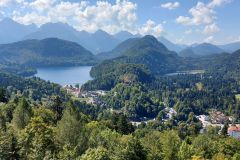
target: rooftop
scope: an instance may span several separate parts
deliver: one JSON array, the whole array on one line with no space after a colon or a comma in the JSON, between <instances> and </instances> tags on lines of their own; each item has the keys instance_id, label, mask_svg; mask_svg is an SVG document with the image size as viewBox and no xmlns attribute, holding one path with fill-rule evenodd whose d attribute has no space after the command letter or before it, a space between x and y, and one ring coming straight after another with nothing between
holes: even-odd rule
<instances>
[{"instance_id":1,"label":"rooftop","mask_svg":"<svg viewBox=\"0 0 240 160\"><path fill-rule=\"evenodd\" d=\"M240 132L240 125L231 125L228 129L228 131Z\"/></svg>"}]
</instances>

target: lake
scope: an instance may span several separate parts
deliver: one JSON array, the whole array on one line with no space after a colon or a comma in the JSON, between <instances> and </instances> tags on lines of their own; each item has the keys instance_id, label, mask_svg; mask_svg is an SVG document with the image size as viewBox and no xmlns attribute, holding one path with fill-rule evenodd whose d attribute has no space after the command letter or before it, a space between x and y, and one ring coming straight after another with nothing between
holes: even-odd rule
<instances>
[{"instance_id":1,"label":"lake","mask_svg":"<svg viewBox=\"0 0 240 160\"><path fill-rule=\"evenodd\" d=\"M63 85L72 84L72 85L77 84L83 84L89 80L91 80L90 71L92 67L93 66L78 66L74 67L49 67L37 68L37 73L35 76L51 82L57 83L63 86Z\"/></svg>"}]
</instances>

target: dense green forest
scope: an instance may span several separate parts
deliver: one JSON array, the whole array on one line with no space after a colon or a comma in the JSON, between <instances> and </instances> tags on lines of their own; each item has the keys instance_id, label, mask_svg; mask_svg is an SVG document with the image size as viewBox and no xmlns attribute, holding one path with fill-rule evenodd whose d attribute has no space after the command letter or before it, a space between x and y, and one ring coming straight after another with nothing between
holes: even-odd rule
<instances>
[{"instance_id":1,"label":"dense green forest","mask_svg":"<svg viewBox=\"0 0 240 160\"><path fill-rule=\"evenodd\" d=\"M169 122L165 123L159 120L147 124L142 124L137 127L131 125L124 114L108 113L94 118L88 110L89 105L74 101L62 101L56 97L52 101L52 103L36 104L27 97L20 95L14 98L8 97L6 88L1 88L0 91L1 110L0 119L0 159L7 159L79 159L88 160L97 159L101 160L112 159L132 160L159 159L166 159L170 160L177 159L181 160L190 159L196 160L201 159L212 159L216 160L227 159L239 160L240 152L240 142L236 139L228 137L224 131L219 136L216 129L210 127L204 134L198 135L199 125L196 119L190 115L185 123L175 126Z\"/></svg>"},{"instance_id":2,"label":"dense green forest","mask_svg":"<svg viewBox=\"0 0 240 160\"><path fill-rule=\"evenodd\" d=\"M129 63L117 63L108 61L111 65L104 68L93 68L91 73L95 79L83 86L85 90L94 90L99 89L110 90L107 95L100 98L107 105L101 106L87 104L71 98L62 90L60 86L34 77L26 78L13 74L1 73L0 83L1 87L0 92L0 159L77 159L90 160L94 159L105 160L111 159L115 160L157 160L161 159L170 160L184 160L188 159L197 160L207 159L220 160L238 160L240 156L240 141L227 135L227 129L222 129L220 133L218 127L209 127L203 133L199 134L202 125L195 116L201 114L207 114L208 110L214 108L222 111L229 115L234 115L238 120L240 104L235 95L240 92L239 81L236 76L237 72L228 77L229 72L233 73L234 69L223 70L219 68L217 72L213 72L215 66L200 74L183 74L172 76L158 76L151 74L150 70L144 65ZM130 120L140 120L144 117L156 120L146 123L142 123L137 126L131 125ZM178 113L168 120L164 120L167 114L165 107L174 108ZM227 64L226 68L232 66Z\"/></svg>"},{"instance_id":3,"label":"dense green forest","mask_svg":"<svg viewBox=\"0 0 240 160\"><path fill-rule=\"evenodd\" d=\"M17 159L48 160L52 159L111 160L186 160L190 159L195 160L211 159L216 160L240 160L240 141L227 135L228 126L226 122L223 128L209 126L201 131L203 127L197 116L203 114L208 116L209 110L214 109L234 118L233 123L239 123L240 117L240 83L239 78L240 50L230 54L215 55L198 58L183 58L170 51L152 36L147 36L141 39L134 39L128 47L120 48L120 57L104 61L93 67L91 71L92 80L80 87L82 92L101 90L107 91L106 94L98 97L99 104L92 104L67 94L65 90L59 85L29 76L35 73L35 69L18 63L1 63L0 70L0 159L9 160ZM200 69L204 71L194 74L184 74L166 75L167 73L190 70L192 69ZM42 52L42 47L36 48L31 43L30 48L40 55L47 52ZM173 109L176 113L169 117L169 109ZM74 49L77 44L71 44ZM37 43L47 43L37 41ZM138 122L137 126L134 122Z\"/></svg>"},{"instance_id":4,"label":"dense green forest","mask_svg":"<svg viewBox=\"0 0 240 160\"><path fill-rule=\"evenodd\" d=\"M93 69L93 73L97 78L87 83L83 87L84 89L97 90L95 89L111 90L106 96L102 98L109 107L122 110L129 118L139 118L143 117L154 118L163 109L162 104L166 107L173 107L177 110L178 114L176 118L179 120L187 120L187 115L193 112L195 115L206 114L210 108L217 109L222 111L229 115L234 115L239 119L239 109L240 105L235 97L236 94L240 93L239 81L237 79L230 77L226 78L225 73L215 73L210 71L200 74L183 74L172 76L161 76L155 77L148 73L144 68L131 64L126 68L127 64L123 65L125 69L129 67L130 68L134 66L134 70L130 71L126 73L122 71L121 65L117 64L117 69L113 67L112 73L109 66L102 74L94 73L96 69Z\"/></svg>"}]
</instances>

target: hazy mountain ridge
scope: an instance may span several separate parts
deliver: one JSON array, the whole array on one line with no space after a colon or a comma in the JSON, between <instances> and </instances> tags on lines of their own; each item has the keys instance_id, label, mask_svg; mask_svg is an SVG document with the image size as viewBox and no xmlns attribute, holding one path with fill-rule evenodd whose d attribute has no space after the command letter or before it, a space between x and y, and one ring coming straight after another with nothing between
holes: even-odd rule
<instances>
[{"instance_id":1,"label":"hazy mountain ridge","mask_svg":"<svg viewBox=\"0 0 240 160\"><path fill-rule=\"evenodd\" d=\"M218 45L218 47L225 50L225 51L234 52L240 49L240 41L236 42L235 42L223 45Z\"/></svg>"},{"instance_id":2,"label":"hazy mountain ridge","mask_svg":"<svg viewBox=\"0 0 240 160\"><path fill-rule=\"evenodd\" d=\"M210 55L223 53L226 52L226 51L222 49L215 45L208 43L203 43L201 44L200 44L192 46L186 48L181 51L180 51L179 55L183 57L195 57L206 56Z\"/></svg>"},{"instance_id":3,"label":"hazy mountain ridge","mask_svg":"<svg viewBox=\"0 0 240 160\"><path fill-rule=\"evenodd\" d=\"M0 22L0 44L10 43L21 40L22 38L28 34L37 30L37 26L33 25L26 25L20 24L16 22L9 18L6 18L1 21Z\"/></svg>"},{"instance_id":4,"label":"hazy mountain ridge","mask_svg":"<svg viewBox=\"0 0 240 160\"><path fill-rule=\"evenodd\" d=\"M169 50L174 51L178 53L183 49L188 46L176 44L170 41L164 37L159 37L158 40L166 46Z\"/></svg>"},{"instance_id":5,"label":"hazy mountain ridge","mask_svg":"<svg viewBox=\"0 0 240 160\"><path fill-rule=\"evenodd\" d=\"M113 35L110 34L102 30L99 30L94 33L90 33L85 31L78 31L71 26L65 23L57 22L59 23L47 23L38 28L34 25L26 25L20 24L16 22L9 18L4 18L0 23L0 44L10 43L15 42L22 40L32 39L36 39L40 40L48 38L57 38L78 43L95 54L106 52L110 55L110 52L116 52L115 47L123 45L122 42L129 39L135 38L139 38L142 36L138 34L135 35L127 31L121 31ZM176 44L163 37L159 37L158 40L163 44L170 50L178 53L184 57L191 57L204 56L209 55L213 53L233 52L240 49L240 42L236 42L228 44L222 45L216 45L210 44L206 45L207 43L191 45L191 46ZM112 55L108 58L114 58L118 56L112 56ZM129 45L125 43L125 45Z\"/></svg>"},{"instance_id":6,"label":"hazy mountain ridge","mask_svg":"<svg viewBox=\"0 0 240 160\"><path fill-rule=\"evenodd\" d=\"M133 35L133 34L127 31L121 31L117 33L114 35L115 38L121 41L124 41L128 39L135 38L139 38L142 36L138 34Z\"/></svg>"}]
</instances>

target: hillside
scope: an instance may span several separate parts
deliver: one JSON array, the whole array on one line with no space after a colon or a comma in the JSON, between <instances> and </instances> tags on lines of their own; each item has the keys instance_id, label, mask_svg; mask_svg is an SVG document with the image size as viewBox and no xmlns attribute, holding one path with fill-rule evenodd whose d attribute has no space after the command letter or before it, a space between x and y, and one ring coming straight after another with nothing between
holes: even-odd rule
<instances>
[{"instance_id":1,"label":"hillside","mask_svg":"<svg viewBox=\"0 0 240 160\"><path fill-rule=\"evenodd\" d=\"M180 51L179 55L183 57L198 57L211 55L216 54L224 53L226 51L222 49L215 45L208 43L201 43L203 44L194 45L190 47L186 48L181 51Z\"/></svg>"},{"instance_id":2,"label":"hillside","mask_svg":"<svg viewBox=\"0 0 240 160\"><path fill-rule=\"evenodd\" d=\"M234 52L233 53L221 58L220 60L221 60L217 65L213 65L215 66L211 69L216 71L216 73L225 73L225 78L231 78L238 79L239 81L240 77L239 73L240 67L240 50L238 50Z\"/></svg>"},{"instance_id":3,"label":"hillside","mask_svg":"<svg viewBox=\"0 0 240 160\"><path fill-rule=\"evenodd\" d=\"M9 44L0 45L0 56L1 54L0 62L4 62L31 65L31 66L46 65L82 65L93 64L95 61L95 59L91 52L87 50L78 44L76 43L58 39L56 38L50 38L42 40L27 40L13 43Z\"/></svg>"},{"instance_id":4,"label":"hillside","mask_svg":"<svg viewBox=\"0 0 240 160\"><path fill-rule=\"evenodd\" d=\"M117 57L117 58L110 60L104 62L100 64L93 68L93 72L104 72L105 68L111 67L113 64L111 63L129 63L140 64L144 65L154 74L160 75L181 70L185 70L188 68L193 68L192 64L188 64L188 61L184 61L184 59L178 56L176 52L170 51L161 43L154 37L152 36L146 36L142 38L140 38L130 39L124 42L116 48L116 49L109 53L108 52L109 56Z\"/></svg>"},{"instance_id":5,"label":"hillside","mask_svg":"<svg viewBox=\"0 0 240 160\"><path fill-rule=\"evenodd\" d=\"M152 36L146 36L142 38L131 38L126 40L121 43L115 48L112 51L108 52L104 52L99 54L98 57L101 59L110 59L122 56L129 56L136 53L136 54L140 54L142 52L152 52L149 50L152 50L154 52L159 52L159 51L163 53L168 52L170 53L169 49L162 43Z\"/></svg>"},{"instance_id":6,"label":"hillside","mask_svg":"<svg viewBox=\"0 0 240 160\"><path fill-rule=\"evenodd\" d=\"M129 39L128 39L119 44L119 45L112 50L108 52L103 52L97 55L98 58L102 60L107 59L118 58L116 57L122 56L123 53L127 50L134 46L135 44L140 38L131 38Z\"/></svg>"},{"instance_id":7,"label":"hillside","mask_svg":"<svg viewBox=\"0 0 240 160\"><path fill-rule=\"evenodd\" d=\"M178 56L176 52L170 51L161 43L154 37L152 36L145 36L137 41L134 45L121 54L124 56L118 60L120 61L129 63L133 63L142 64L146 65L153 74L158 74L160 75L168 73L177 71L178 70L182 70L190 67L186 64L185 63L182 58Z\"/></svg>"}]
</instances>

